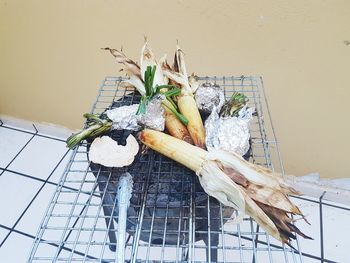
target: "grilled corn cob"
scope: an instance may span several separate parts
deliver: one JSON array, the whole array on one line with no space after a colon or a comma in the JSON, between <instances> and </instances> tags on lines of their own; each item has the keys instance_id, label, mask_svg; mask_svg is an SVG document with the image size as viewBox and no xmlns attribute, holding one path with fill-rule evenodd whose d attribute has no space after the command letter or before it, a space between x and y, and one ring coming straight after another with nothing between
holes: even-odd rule
<instances>
[{"instance_id":1,"label":"grilled corn cob","mask_svg":"<svg viewBox=\"0 0 350 263\"><path fill-rule=\"evenodd\" d=\"M184 60L184 56L182 51L178 46L175 55L173 70L169 69L166 62L161 65L164 75L181 86L182 91L180 97L179 95L177 101L180 112L188 119L189 123L187 128L195 145L204 149L205 147L205 131L201 117L195 101L193 95L191 87L189 83Z\"/></svg>"},{"instance_id":2,"label":"grilled corn cob","mask_svg":"<svg viewBox=\"0 0 350 263\"><path fill-rule=\"evenodd\" d=\"M235 154L222 151L216 151L208 152L198 147L194 146L158 131L146 129L140 133L140 140L146 145L156 151L182 164L195 172L199 176L199 180L206 193L214 197L227 206L232 207L249 215L272 236L280 241L289 245L291 240L296 238L295 233L307 238L311 238L301 232L296 226L292 224L293 220L288 214L303 216L299 208L292 203L288 198L288 194L298 194L295 190L287 186L280 177L275 177L270 171L265 168L251 164Z\"/></svg>"}]
</instances>

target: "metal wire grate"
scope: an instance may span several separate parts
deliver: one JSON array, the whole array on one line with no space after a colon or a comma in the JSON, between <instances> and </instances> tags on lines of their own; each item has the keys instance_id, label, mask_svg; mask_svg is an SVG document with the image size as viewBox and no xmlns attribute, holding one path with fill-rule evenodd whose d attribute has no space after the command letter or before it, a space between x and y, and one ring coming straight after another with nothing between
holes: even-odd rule
<instances>
[{"instance_id":1,"label":"metal wire grate","mask_svg":"<svg viewBox=\"0 0 350 263\"><path fill-rule=\"evenodd\" d=\"M133 200L129 211L127 235L125 252L126 260L132 262L298 262L303 262L303 256L298 240L292 243L296 250L286 247L266 234L252 219L246 217L238 224L232 223L232 210L223 206L203 193L193 173L168 159L153 153L141 158L134 180ZM116 170L92 166L87 159L88 144L83 144L75 149L48 207L36 236L28 262L116 262L115 248L116 244L115 226L118 220L115 196L116 192ZM250 106L255 107L257 113L251 125L251 148L250 161L284 172L263 88L262 79L258 77L245 77L200 77L199 82L215 82L225 89L226 97L230 96L233 91L243 92L249 99ZM120 87L122 77L106 77L101 86L97 99L92 108L92 113L102 113L105 109L116 106L115 102L128 104L133 102L137 97L131 88ZM55 246L55 252L40 249L48 244Z\"/></svg>"}]
</instances>

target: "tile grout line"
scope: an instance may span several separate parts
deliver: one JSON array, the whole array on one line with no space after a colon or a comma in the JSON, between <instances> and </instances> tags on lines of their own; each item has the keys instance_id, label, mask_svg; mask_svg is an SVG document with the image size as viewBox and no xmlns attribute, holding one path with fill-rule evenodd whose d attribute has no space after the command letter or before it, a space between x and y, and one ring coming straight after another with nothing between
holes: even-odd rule
<instances>
[{"instance_id":1,"label":"tile grout line","mask_svg":"<svg viewBox=\"0 0 350 263\"><path fill-rule=\"evenodd\" d=\"M3 174L7 169L20 154L33 139L38 133L38 131L34 124L33 125L33 126L36 131L32 136L25 144L17 153L13 158L7 165L0 174L1 177Z\"/></svg>"},{"instance_id":2,"label":"tile grout line","mask_svg":"<svg viewBox=\"0 0 350 263\"><path fill-rule=\"evenodd\" d=\"M36 133L29 131L22 129L20 129L4 125L0 125L0 127L8 129L17 131L33 135ZM46 138L62 142L66 142L66 140L62 139L47 135L41 134L38 132L36 135L40 137ZM34 125L33 123L32 125Z\"/></svg>"},{"instance_id":3,"label":"tile grout line","mask_svg":"<svg viewBox=\"0 0 350 263\"><path fill-rule=\"evenodd\" d=\"M56 165L49 175L46 180L44 180L42 185L29 203L22 213L17 219L13 226L12 226L11 230L6 236L0 244L0 248L3 245L8 238L19 222L31 205L44 187L52 175L56 170L58 167L62 162L67 155L69 151L68 149Z\"/></svg>"},{"instance_id":4,"label":"tile grout line","mask_svg":"<svg viewBox=\"0 0 350 263\"><path fill-rule=\"evenodd\" d=\"M15 174L21 176L37 181L41 182L45 182L46 180L29 175L23 173L8 169L6 169L7 172ZM59 184L49 181L46 182L51 185L57 186ZM71 190L77 190L77 189L65 186L62 188L65 188Z\"/></svg>"},{"instance_id":5,"label":"tile grout line","mask_svg":"<svg viewBox=\"0 0 350 263\"><path fill-rule=\"evenodd\" d=\"M25 236L32 239L35 239L35 236L32 235L19 230L13 229L12 232ZM62 249L67 251L72 252L72 251L76 254L77 254L81 256L85 256L85 254L79 251L75 250L74 251L71 249L66 247L62 247ZM6 229L7 230L11 230L11 228L4 225L0 224L0 228ZM56 247L60 246L54 243L45 243L47 244ZM86 255L91 259L98 259L92 256L88 255ZM44 239L40 239L40 241L47 241Z\"/></svg>"},{"instance_id":6,"label":"tile grout line","mask_svg":"<svg viewBox=\"0 0 350 263\"><path fill-rule=\"evenodd\" d=\"M47 181L46 180L29 175L19 172L13 170L7 169L6 171L14 174L35 180L40 182L44 182ZM77 191L78 191L78 189L71 187L62 185L64 186L61 187L68 190ZM51 181L49 181L45 182L49 184L52 185L57 186L58 184ZM99 195L98 194L94 194L95 197L99 197ZM81 193L89 195L88 193L84 192ZM2 169L1 167L0 169Z\"/></svg>"}]
</instances>

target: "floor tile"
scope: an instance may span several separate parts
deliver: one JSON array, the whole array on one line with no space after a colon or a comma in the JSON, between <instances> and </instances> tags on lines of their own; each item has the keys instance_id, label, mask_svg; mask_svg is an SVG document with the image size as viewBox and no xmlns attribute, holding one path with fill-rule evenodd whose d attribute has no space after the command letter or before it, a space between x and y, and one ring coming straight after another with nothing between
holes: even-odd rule
<instances>
[{"instance_id":1,"label":"floor tile","mask_svg":"<svg viewBox=\"0 0 350 263\"><path fill-rule=\"evenodd\" d=\"M349 258L349 252L350 244L349 246L350 226L349 222L350 218L350 211L334 208L327 206L323 206L323 220L324 242L324 252L325 258L330 259L337 262L346 262Z\"/></svg>"},{"instance_id":2,"label":"floor tile","mask_svg":"<svg viewBox=\"0 0 350 263\"><path fill-rule=\"evenodd\" d=\"M57 168L51 176L49 180L50 181L56 183L58 183L60 180L70 159L72 154L72 151L71 151L67 153L67 154L61 162Z\"/></svg>"},{"instance_id":3,"label":"floor tile","mask_svg":"<svg viewBox=\"0 0 350 263\"><path fill-rule=\"evenodd\" d=\"M0 127L0 167L6 167L10 162L13 158L27 142L32 136L33 135L22 132L9 129L4 127Z\"/></svg>"},{"instance_id":4,"label":"floor tile","mask_svg":"<svg viewBox=\"0 0 350 263\"><path fill-rule=\"evenodd\" d=\"M7 235L10 231L2 227L0 227L0 244L1 244L3 240Z\"/></svg>"},{"instance_id":5,"label":"floor tile","mask_svg":"<svg viewBox=\"0 0 350 263\"><path fill-rule=\"evenodd\" d=\"M13 232L4 244L0 249L0 262L13 263L26 262L27 259L31 250L34 239L28 237L17 233ZM55 253L54 252L56 248L54 246L43 244L38 247L38 254L43 255ZM18 252L20 248L20 254ZM40 262L45 262L44 260ZM48 262L50 261L45 261Z\"/></svg>"},{"instance_id":6,"label":"floor tile","mask_svg":"<svg viewBox=\"0 0 350 263\"><path fill-rule=\"evenodd\" d=\"M7 226L12 227L15 222L30 202L39 189L43 182L41 182L28 178L15 174L9 172L5 172L0 178L0 204L1 210L0 223Z\"/></svg>"},{"instance_id":7,"label":"floor tile","mask_svg":"<svg viewBox=\"0 0 350 263\"><path fill-rule=\"evenodd\" d=\"M28 258L33 241L33 239L20 234L16 233L13 232L6 241L0 249L0 261L3 262L26 262L27 257ZM19 248L21 248L21 253L17 253Z\"/></svg>"},{"instance_id":8,"label":"floor tile","mask_svg":"<svg viewBox=\"0 0 350 263\"><path fill-rule=\"evenodd\" d=\"M46 138L36 136L27 146L23 151L9 167L11 170L20 172L39 178L46 180L47 178L61 159L67 150L65 146L65 143L58 141Z\"/></svg>"},{"instance_id":9,"label":"floor tile","mask_svg":"<svg viewBox=\"0 0 350 263\"><path fill-rule=\"evenodd\" d=\"M40 192L19 222L15 229L35 236L36 234L42 219L48 206L56 187L52 185L46 184Z\"/></svg>"}]
</instances>

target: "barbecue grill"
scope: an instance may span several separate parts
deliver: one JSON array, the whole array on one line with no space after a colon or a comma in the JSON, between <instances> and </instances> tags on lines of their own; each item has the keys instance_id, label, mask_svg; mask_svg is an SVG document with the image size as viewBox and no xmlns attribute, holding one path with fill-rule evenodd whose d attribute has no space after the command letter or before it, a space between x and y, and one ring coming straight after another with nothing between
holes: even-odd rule
<instances>
[{"instance_id":1,"label":"barbecue grill","mask_svg":"<svg viewBox=\"0 0 350 263\"><path fill-rule=\"evenodd\" d=\"M116 196L119 176L126 171L133 175L134 185L126 225L125 262L303 262L303 256L298 240L291 242L294 249L285 246L268 235L250 217L244 217L232 209L224 206L205 194L193 172L169 159L149 150L143 155L138 155L134 164L126 168L107 168L89 162L87 154L89 149L90 141L80 145L74 150L63 175L43 218L30 254L29 262L116 262L116 231L119 218ZM239 77L199 77L199 82L213 82L224 88L226 97L230 97L233 92L237 91L245 94L249 99L249 106L255 107L256 113L250 127L251 139L251 148L245 158L252 162L283 172L283 167L269 112L261 77L241 76ZM131 87L121 87L122 77L106 77L103 81L96 101L93 105L91 113L102 113L107 109L139 102L140 97ZM113 131L108 135L122 143L129 133L125 131ZM40 247L51 245L55 246L55 253L49 253Z\"/></svg>"}]
</instances>

